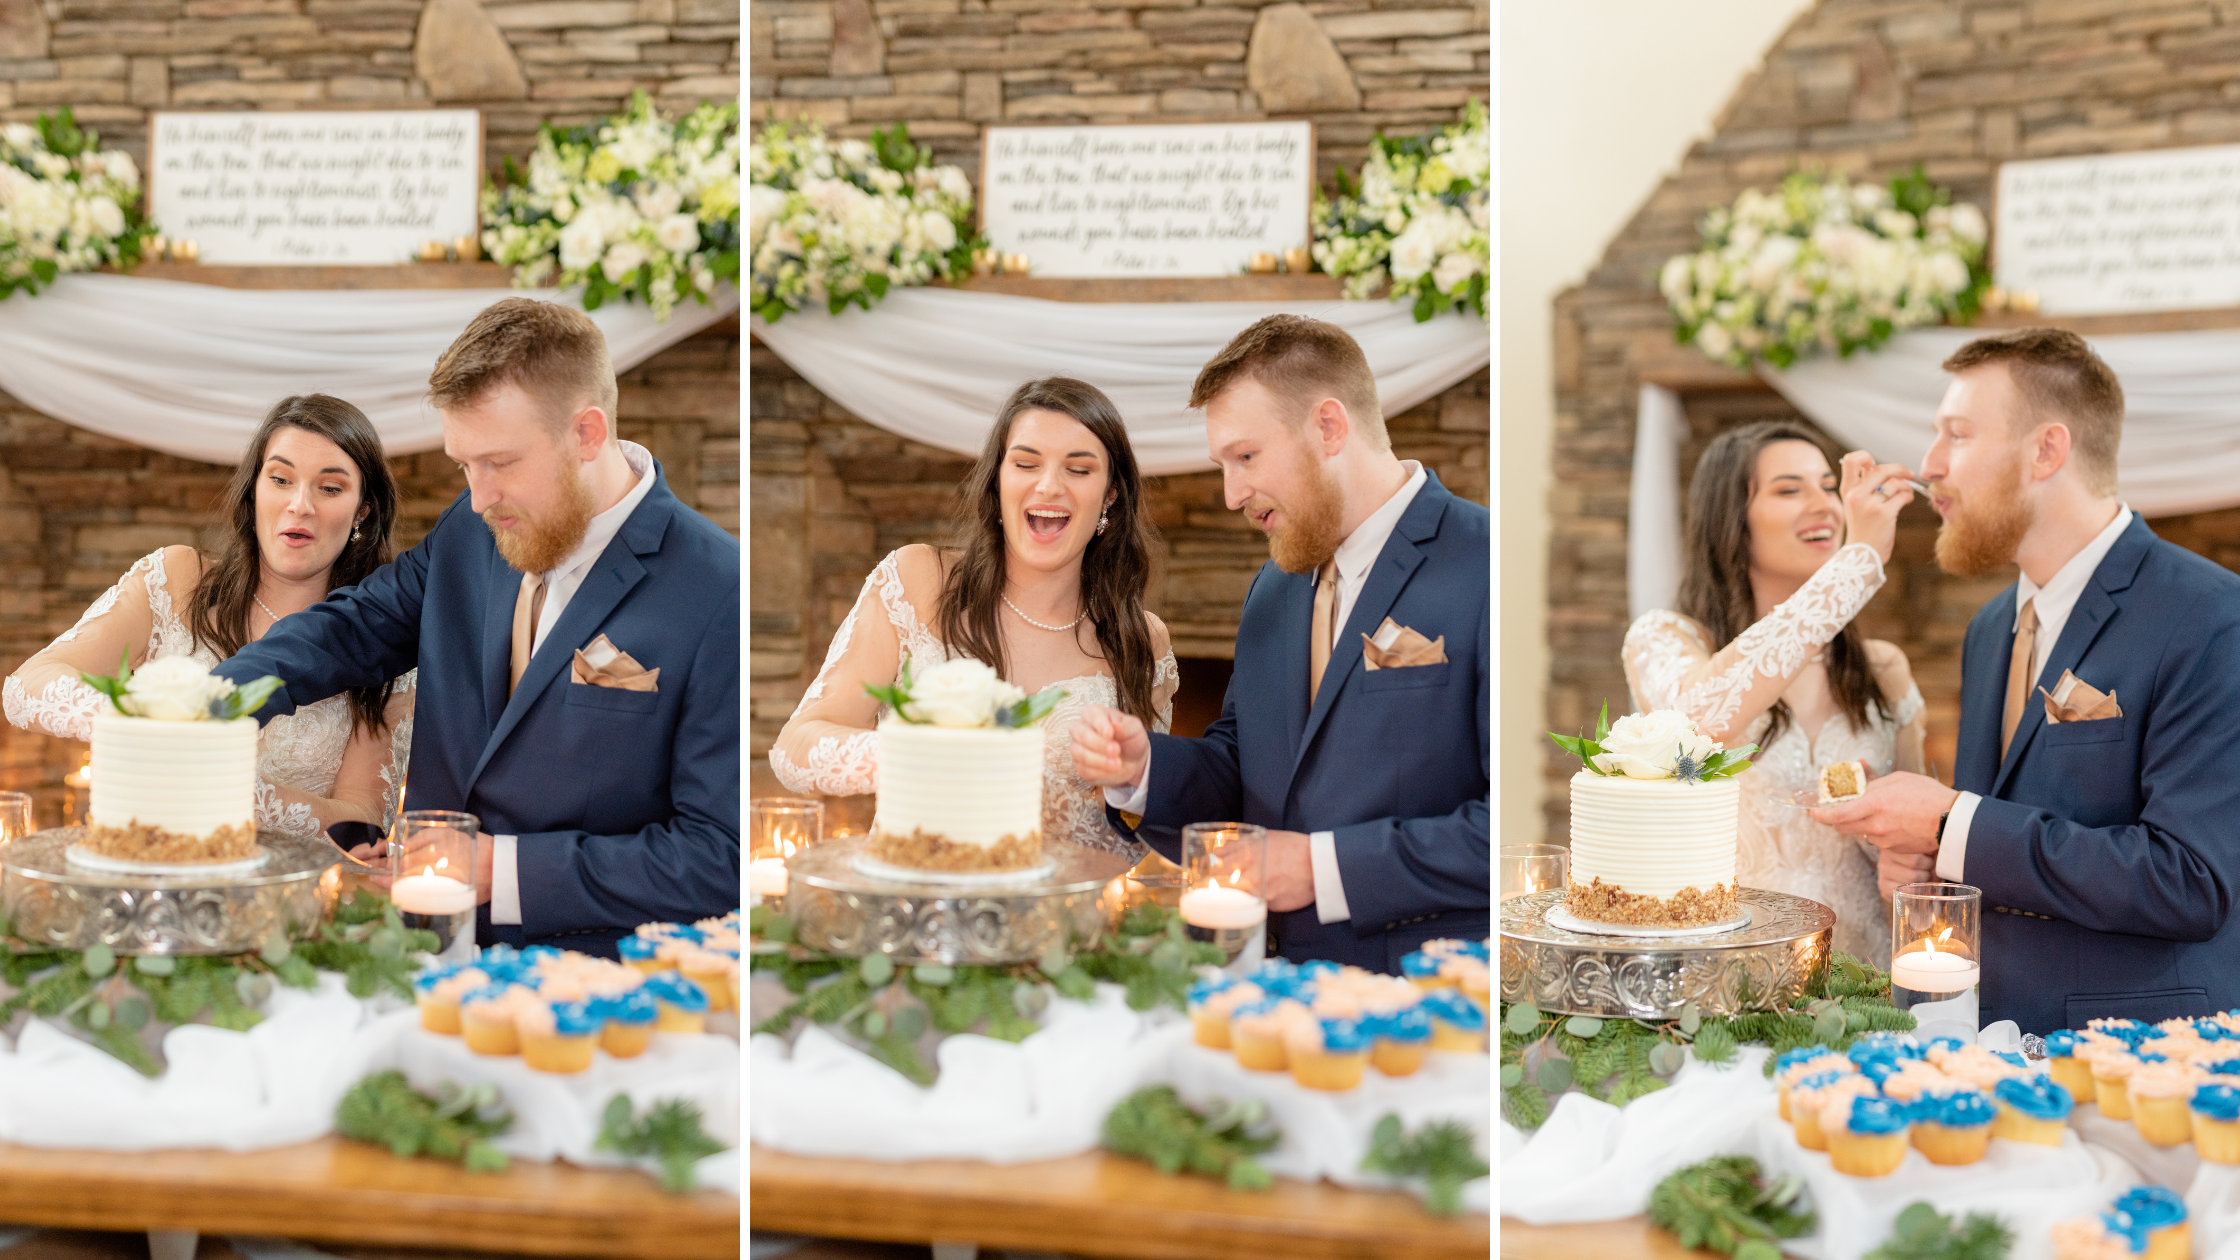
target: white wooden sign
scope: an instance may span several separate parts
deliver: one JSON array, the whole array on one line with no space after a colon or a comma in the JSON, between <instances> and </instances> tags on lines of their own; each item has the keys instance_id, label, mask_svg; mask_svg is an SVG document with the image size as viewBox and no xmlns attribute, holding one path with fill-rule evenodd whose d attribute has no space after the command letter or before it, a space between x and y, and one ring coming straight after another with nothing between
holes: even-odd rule
<instances>
[{"instance_id":1,"label":"white wooden sign","mask_svg":"<svg viewBox=\"0 0 2240 1260\"><path fill-rule=\"evenodd\" d=\"M987 127L984 136L980 204L983 229L999 253L1027 255L1033 274L1054 277L1197 277L1235 275L1246 268L1252 255L1306 246L1315 164L1312 125L1301 122L1123 126Z\"/></svg>"},{"instance_id":2,"label":"white wooden sign","mask_svg":"<svg viewBox=\"0 0 2240 1260\"><path fill-rule=\"evenodd\" d=\"M2043 313L2059 315L2210 308L2240 305L2240 144L2005 163L1999 170L1993 243L1995 281L2006 288L2036 291Z\"/></svg>"},{"instance_id":3,"label":"white wooden sign","mask_svg":"<svg viewBox=\"0 0 2240 1260\"><path fill-rule=\"evenodd\" d=\"M212 264L393 264L410 261L427 240L451 241L478 231L478 194L482 176L480 117L474 109L411 111L155 113L150 126L149 203L152 220L167 237L196 241L202 262Z\"/></svg>"}]
</instances>

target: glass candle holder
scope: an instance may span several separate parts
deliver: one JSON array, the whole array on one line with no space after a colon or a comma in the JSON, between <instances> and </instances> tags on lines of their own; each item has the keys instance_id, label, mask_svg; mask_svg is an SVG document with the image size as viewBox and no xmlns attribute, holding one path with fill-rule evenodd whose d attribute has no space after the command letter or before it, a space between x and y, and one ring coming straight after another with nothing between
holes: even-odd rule
<instances>
[{"instance_id":1,"label":"glass candle holder","mask_svg":"<svg viewBox=\"0 0 2240 1260\"><path fill-rule=\"evenodd\" d=\"M812 798L783 797L760 797L749 801L749 884L756 903L781 900L787 895L789 880L787 861L802 849L821 840L823 824L823 802Z\"/></svg>"},{"instance_id":2,"label":"glass candle holder","mask_svg":"<svg viewBox=\"0 0 2240 1260\"><path fill-rule=\"evenodd\" d=\"M1981 890L1967 885L1937 882L1904 885L1895 890L1892 901L1892 934L1894 953L1890 968L1893 1005L1916 1016L1918 1037L1957 1036L1972 1045L1978 1030L1981 969Z\"/></svg>"},{"instance_id":3,"label":"glass candle holder","mask_svg":"<svg viewBox=\"0 0 2240 1260\"><path fill-rule=\"evenodd\" d=\"M1544 844L1503 845L1499 850L1500 900L1547 890L1565 888L1568 882L1569 851L1566 847Z\"/></svg>"},{"instance_id":4,"label":"glass candle holder","mask_svg":"<svg viewBox=\"0 0 2240 1260\"><path fill-rule=\"evenodd\" d=\"M30 835L36 830L33 796L19 792L0 792L0 846Z\"/></svg>"},{"instance_id":5,"label":"glass candle holder","mask_svg":"<svg viewBox=\"0 0 2240 1260\"><path fill-rule=\"evenodd\" d=\"M1234 963L1255 940L1264 942L1267 911L1264 889L1267 837L1265 827L1235 822L1192 823L1183 828L1183 891L1179 900L1180 912L1191 939L1213 943L1223 951L1225 963Z\"/></svg>"},{"instance_id":6,"label":"glass candle holder","mask_svg":"<svg viewBox=\"0 0 2240 1260\"><path fill-rule=\"evenodd\" d=\"M407 927L434 932L438 940L437 956L448 961L466 961L475 957L476 874L487 838L481 834L479 817L454 811L405 811L400 818L389 859L391 868L389 895Z\"/></svg>"}]
</instances>

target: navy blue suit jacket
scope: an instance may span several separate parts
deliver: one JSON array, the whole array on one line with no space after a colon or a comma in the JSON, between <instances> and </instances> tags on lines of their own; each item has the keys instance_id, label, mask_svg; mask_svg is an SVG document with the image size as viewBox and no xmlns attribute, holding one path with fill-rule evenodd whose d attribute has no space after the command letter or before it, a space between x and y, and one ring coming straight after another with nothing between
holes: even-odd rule
<instances>
[{"instance_id":1,"label":"navy blue suit jacket","mask_svg":"<svg viewBox=\"0 0 2240 1260\"><path fill-rule=\"evenodd\" d=\"M1314 580L1267 564L1257 573L1240 615L1234 670L1221 715L1199 739L1153 734L1148 800L1137 836L1179 861L1179 828L1189 822L1235 820L1300 832L1332 831L1350 919L1322 925L1313 906L1271 915L1270 928L1282 955L1296 961L1323 959L1389 973L1424 941L1438 937L1480 939L1488 935L1490 867L1490 512L1453 495L1430 473L1396 525L1337 640L1316 700L1309 704L1309 652ZM1388 617L1430 639L1445 637L1445 664L1365 670L1361 641Z\"/></svg>"},{"instance_id":2,"label":"navy blue suit jacket","mask_svg":"<svg viewBox=\"0 0 2240 1260\"><path fill-rule=\"evenodd\" d=\"M2136 516L2089 579L2034 685L2052 690L2066 669L2101 692L2114 692L2123 715L2103 720L2047 724L2043 698L2032 692L2004 760L1999 747L2017 596L2012 587L1979 611L1966 632L1955 786L1984 796L1968 829L1962 878L1983 893L1983 1023L2013 1018L2025 1032L2041 1033L2111 1016L2153 1021L2240 1006L2240 927L2230 914L2240 889L2240 841L2228 829L2240 820L2240 772L2232 761L2234 720L2240 713L2240 576L2158 537Z\"/></svg>"},{"instance_id":3,"label":"navy blue suit jacket","mask_svg":"<svg viewBox=\"0 0 2240 1260\"><path fill-rule=\"evenodd\" d=\"M239 683L271 673L287 681L258 714L260 722L353 688L420 670L405 808L462 810L480 817L485 834L516 834L522 924L494 927L481 911L483 943L550 943L612 956L612 942L645 921L692 921L736 908L740 897L740 543L673 496L657 466L656 481L565 606L509 699L511 625L521 577L499 555L490 531L461 495L420 543L355 586L288 618L214 671ZM571 654L602 634L645 667L661 670L656 691L638 692L575 683Z\"/></svg>"}]
</instances>

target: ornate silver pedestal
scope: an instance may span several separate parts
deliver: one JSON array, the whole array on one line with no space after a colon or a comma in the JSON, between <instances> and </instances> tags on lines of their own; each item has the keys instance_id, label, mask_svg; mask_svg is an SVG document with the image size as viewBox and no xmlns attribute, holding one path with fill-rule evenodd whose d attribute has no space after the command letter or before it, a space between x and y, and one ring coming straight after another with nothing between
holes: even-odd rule
<instances>
[{"instance_id":1,"label":"ornate silver pedestal","mask_svg":"<svg viewBox=\"0 0 2240 1260\"><path fill-rule=\"evenodd\" d=\"M853 864L869 837L852 837L811 845L787 861L789 884L785 905L798 942L813 949L852 957L884 952L898 961L988 965L1036 961L1055 943L1077 951L1099 940L1107 924L1106 888L1131 867L1126 857L1067 846L1053 846L1057 869L1038 882L977 888L881 879L858 873Z\"/></svg>"},{"instance_id":2,"label":"ornate silver pedestal","mask_svg":"<svg viewBox=\"0 0 2240 1260\"><path fill-rule=\"evenodd\" d=\"M1503 1001L1529 1001L1544 1011L1618 1018L1674 1019L1691 1000L1704 1015L1730 1015L1799 996L1828 963L1835 916L1830 908L1805 898L1742 887L1737 899L1752 912L1749 925L1722 935L1679 937L1604 936L1564 930L1547 923L1547 911L1564 903L1566 890L1556 889L1512 898L1500 904L1500 992Z\"/></svg>"},{"instance_id":3,"label":"ornate silver pedestal","mask_svg":"<svg viewBox=\"0 0 2240 1260\"><path fill-rule=\"evenodd\" d=\"M276 926L299 936L318 922L322 911L320 881L324 872L344 859L332 842L260 832L257 841L271 856L256 872L229 876L112 874L71 867L63 852L82 837L83 827L69 827L35 833L0 848L0 907L14 936L29 945L80 950L102 943L120 954L233 954L259 949Z\"/></svg>"}]
</instances>

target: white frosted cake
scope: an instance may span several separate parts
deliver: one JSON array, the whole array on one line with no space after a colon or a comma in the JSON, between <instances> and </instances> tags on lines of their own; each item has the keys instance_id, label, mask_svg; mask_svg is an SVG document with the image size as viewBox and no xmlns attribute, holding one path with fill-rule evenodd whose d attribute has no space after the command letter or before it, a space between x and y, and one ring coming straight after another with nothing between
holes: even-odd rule
<instances>
[{"instance_id":1,"label":"white frosted cake","mask_svg":"<svg viewBox=\"0 0 2240 1260\"><path fill-rule=\"evenodd\" d=\"M1645 927L1699 927L1736 918L1736 864L1740 790L1732 775L1747 768L1754 748L1722 749L1681 712L1661 711L1627 716L1611 727L1606 713L1594 739L1557 737L1558 744L1582 756L1586 764L1571 780L1570 861L1566 910L1580 920Z\"/></svg>"},{"instance_id":2,"label":"white frosted cake","mask_svg":"<svg viewBox=\"0 0 2240 1260\"><path fill-rule=\"evenodd\" d=\"M244 695L191 658L177 657L150 662L124 680L84 677L115 700L114 709L96 714L92 722L89 801L85 834L73 849L94 857L135 863L201 865L242 861L256 856L255 800L258 754L258 722L245 714L261 704L278 679L263 680Z\"/></svg>"},{"instance_id":3,"label":"white frosted cake","mask_svg":"<svg viewBox=\"0 0 2240 1260\"><path fill-rule=\"evenodd\" d=\"M945 872L1006 871L1034 866L1042 860L1041 813L1044 755L1041 726L957 728L906 722L890 717L878 726L877 803L872 842L873 857L898 867Z\"/></svg>"}]
</instances>

